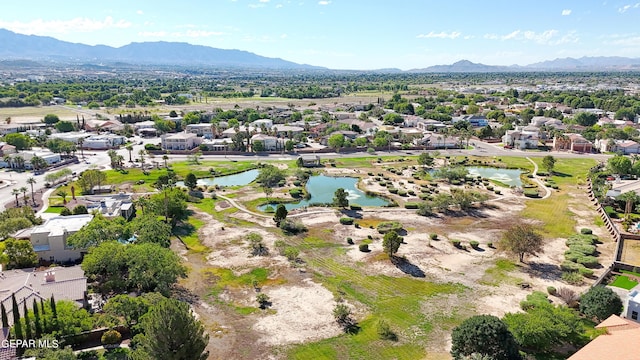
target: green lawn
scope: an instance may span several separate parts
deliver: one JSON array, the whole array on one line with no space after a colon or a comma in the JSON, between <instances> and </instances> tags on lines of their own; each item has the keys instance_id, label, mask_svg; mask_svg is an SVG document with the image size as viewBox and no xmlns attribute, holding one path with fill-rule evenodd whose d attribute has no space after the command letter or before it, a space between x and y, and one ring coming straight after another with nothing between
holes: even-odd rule
<instances>
[{"instance_id":1,"label":"green lawn","mask_svg":"<svg viewBox=\"0 0 640 360\"><path fill-rule=\"evenodd\" d=\"M525 217L538 220L542 223L543 236L551 237L567 237L575 233L576 220L574 219L574 215L568 208L567 202L573 198L568 194L561 194L555 193L550 197L543 200L539 200L533 199L526 202L526 207L522 214Z\"/></svg>"},{"instance_id":2,"label":"green lawn","mask_svg":"<svg viewBox=\"0 0 640 360\"><path fill-rule=\"evenodd\" d=\"M50 206L45 210L45 214L46 213L60 214L61 212L64 208L64 206Z\"/></svg>"},{"instance_id":3,"label":"green lawn","mask_svg":"<svg viewBox=\"0 0 640 360\"><path fill-rule=\"evenodd\" d=\"M199 239L197 231L205 224L202 220L192 217L187 220L187 223L174 229L174 233L180 236L180 238L185 245L189 250L197 253L204 252L209 250L209 248L202 244Z\"/></svg>"},{"instance_id":4,"label":"green lawn","mask_svg":"<svg viewBox=\"0 0 640 360\"><path fill-rule=\"evenodd\" d=\"M584 158L556 158L556 162L553 171L554 175L551 177L555 183L559 185L562 190L562 185L571 185L573 186L583 184L586 180L589 170L598 163L594 160L586 157ZM540 171L547 172L542 166L542 158L531 158L538 166Z\"/></svg>"},{"instance_id":5,"label":"green lawn","mask_svg":"<svg viewBox=\"0 0 640 360\"><path fill-rule=\"evenodd\" d=\"M613 286L621 288L628 290L630 290L635 287L638 283L637 281L633 280L632 281L629 277L622 275L618 275L613 282L608 285Z\"/></svg>"}]
</instances>

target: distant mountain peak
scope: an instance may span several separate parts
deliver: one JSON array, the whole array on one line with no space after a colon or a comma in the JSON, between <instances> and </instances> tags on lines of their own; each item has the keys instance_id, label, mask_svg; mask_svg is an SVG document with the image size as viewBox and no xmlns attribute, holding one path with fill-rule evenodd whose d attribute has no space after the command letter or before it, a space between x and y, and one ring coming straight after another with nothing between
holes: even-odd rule
<instances>
[{"instance_id":1,"label":"distant mountain peak","mask_svg":"<svg viewBox=\"0 0 640 360\"><path fill-rule=\"evenodd\" d=\"M37 61L82 62L124 62L132 64L176 65L193 66L207 66L249 68L316 70L325 68L295 63L278 58L271 58L258 55L246 51L222 49L199 45L194 45L184 42L169 42L165 41L147 42L136 42L116 48L111 46L99 45L93 46L62 41L50 37L18 34L5 29L0 29L0 60L16 60L16 59Z\"/></svg>"}]
</instances>

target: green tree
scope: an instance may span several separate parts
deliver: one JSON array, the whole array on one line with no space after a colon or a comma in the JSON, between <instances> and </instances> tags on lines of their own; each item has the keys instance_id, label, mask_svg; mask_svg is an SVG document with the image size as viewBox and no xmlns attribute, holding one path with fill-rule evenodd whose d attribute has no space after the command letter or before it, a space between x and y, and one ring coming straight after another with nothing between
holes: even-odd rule
<instances>
[{"instance_id":1,"label":"green tree","mask_svg":"<svg viewBox=\"0 0 640 360\"><path fill-rule=\"evenodd\" d=\"M168 296L171 287L180 278L186 276L186 269L181 265L179 257L171 250L154 243L147 243L132 245L123 245L113 241L102 243L96 247L89 249L89 253L83 258L82 267L87 277L98 282L100 290L104 293L112 292L131 291L145 292L156 291Z\"/></svg>"},{"instance_id":2,"label":"green tree","mask_svg":"<svg viewBox=\"0 0 640 360\"><path fill-rule=\"evenodd\" d=\"M257 183L264 187L264 186L273 188L277 186L281 181L285 179L285 175L283 171L272 165L264 165L260 170L256 180Z\"/></svg>"},{"instance_id":3,"label":"green tree","mask_svg":"<svg viewBox=\"0 0 640 360\"><path fill-rule=\"evenodd\" d=\"M333 205L337 207L345 208L349 206L349 202L348 197L349 193L342 188L338 188L335 192L334 194L333 201Z\"/></svg>"},{"instance_id":4,"label":"green tree","mask_svg":"<svg viewBox=\"0 0 640 360\"><path fill-rule=\"evenodd\" d=\"M6 309L3 303L0 303L1 321L2 319L1 325L2 323L2 328L8 328L9 326L8 318L7 314Z\"/></svg>"},{"instance_id":5,"label":"green tree","mask_svg":"<svg viewBox=\"0 0 640 360\"><path fill-rule=\"evenodd\" d=\"M603 286L596 286L589 289L580 299L580 312L587 317L597 319L598 321L602 321L612 315L618 315L622 312L623 308L622 302L619 296L615 292L608 288Z\"/></svg>"},{"instance_id":6,"label":"green tree","mask_svg":"<svg viewBox=\"0 0 640 360\"><path fill-rule=\"evenodd\" d=\"M46 114L44 118L44 123L48 125L52 125L60 121L59 117L57 115L53 114Z\"/></svg>"},{"instance_id":7,"label":"green tree","mask_svg":"<svg viewBox=\"0 0 640 360\"><path fill-rule=\"evenodd\" d=\"M101 214L96 214L93 219L79 230L71 235L67 240L68 245L78 249L86 249L99 245L103 242L130 238L131 234L128 229L126 220L120 216L112 219L108 219Z\"/></svg>"},{"instance_id":8,"label":"green tree","mask_svg":"<svg viewBox=\"0 0 640 360\"><path fill-rule=\"evenodd\" d=\"M73 215L88 214L88 210L85 205L80 204L80 205L75 206L72 211Z\"/></svg>"},{"instance_id":9,"label":"green tree","mask_svg":"<svg viewBox=\"0 0 640 360\"><path fill-rule=\"evenodd\" d=\"M31 194L32 202L35 206L36 205L35 200L34 190L34 186L36 183L36 182L35 178L31 177L29 177L26 182L30 185L31 189Z\"/></svg>"},{"instance_id":10,"label":"green tree","mask_svg":"<svg viewBox=\"0 0 640 360\"><path fill-rule=\"evenodd\" d=\"M575 123L582 126L592 126L596 124L598 120L598 118L596 114L585 112L579 112L574 118Z\"/></svg>"},{"instance_id":11,"label":"green tree","mask_svg":"<svg viewBox=\"0 0 640 360\"><path fill-rule=\"evenodd\" d=\"M190 172L190 173L187 174L184 181L184 185L191 190L193 190L197 185L197 180L196 175Z\"/></svg>"},{"instance_id":12,"label":"green tree","mask_svg":"<svg viewBox=\"0 0 640 360\"><path fill-rule=\"evenodd\" d=\"M33 339L33 335L31 326L31 322L27 306L27 304L26 300L24 301L23 302L23 312L24 316L23 318L25 327L25 333L26 339Z\"/></svg>"},{"instance_id":13,"label":"green tree","mask_svg":"<svg viewBox=\"0 0 640 360\"><path fill-rule=\"evenodd\" d=\"M424 167L428 167L432 166L434 162L434 158L430 156L430 154L426 152L422 152L418 157L417 161L419 165L421 165Z\"/></svg>"},{"instance_id":14,"label":"green tree","mask_svg":"<svg viewBox=\"0 0 640 360\"><path fill-rule=\"evenodd\" d=\"M382 244L383 248L391 259L397 252L404 239L400 236L398 234L395 230L391 230L384 235Z\"/></svg>"},{"instance_id":15,"label":"green tree","mask_svg":"<svg viewBox=\"0 0 640 360\"><path fill-rule=\"evenodd\" d=\"M461 359L465 356L469 356L475 353L490 356L496 360L517 360L521 359L516 341L504 322L492 315L479 315L468 318L452 331L452 342L451 355L457 360Z\"/></svg>"},{"instance_id":16,"label":"green tree","mask_svg":"<svg viewBox=\"0 0 640 360\"><path fill-rule=\"evenodd\" d=\"M288 210L286 208L284 204L278 204L273 219L277 226L279 227L281 222L285 220L288 214Z\"/></svg>"},{"instance_id":17,"label":"green tree","mask_svg":"<svg viewBox=\"0 0 640 360\"><path fill-rule=\"evenodd\" d=\"M75 127L73 123L68 121L60 121L55 124L56 131L57 130L62 133L71 132L75 130Z\"/></svg>"},{"instance_id":18,"label":"green tree","mask_svg":"<svg viewBox=\"0 0 640 360\"><path fill-rule=\"evenodd\" d=\"M139 324L140 320L149 310L153 306L163 299L164 299L164 296L158 293L148 293L141 296L132 297L127 294L121 294L110 298L104 306L103 309L105 313L124 318L126 322L129 326Z\"/></svg>"},{"instance_id":19,"label":"green tree","mask_svg":"<svg viewBox=\"0 0 640 360\"><path fill-rule=\"evenodd\" d=\"M520 346L524 348L537 352L543 352L551 350L553 346L558 346L571 341L579 336L580 330L580 317L576 311L565 306L554 306L546 300L543 303L522 313L508 313L504 316L503 320L506 324Z\"/></svg>"},{"instance_id":20,"label":"green tree","mask_svg":"<svg viewBox=\"0 0 640 360\"><path fill-rule=\"evenodd\" d=\"M627 157L623 155L617 155L608 159L607 164L608 167L612 173L621 175L625 175L630 173L632 169L632 161Z\"/></svg>"},{"instance_id":21,"label":"green tree","mask_svg":"<svg viewBox=\"0 0 640 360\"><path fill-rule=\"evenodd\" d=\"M553 156L549 155L546 155L542 160L542 165L549 174L552 174L556 161L556 160Z\"/></svg>"},{"instance_id":22,"label":"green tree","mask_svg":"<svg viewBox=\"0 0 640 360\"><path fill-rule=\"evenodd\" d=\"M57 348L51 347L40 347L30 348L25 351L24 356L28 357L32 357L39 360L76 360L77 357L71 347L72 346L67 346L63 348L61 347ZM53 342L58 341L55 336L51 335L44 335L41 339L46 341L50 344L55 343Z\"/></svg>"},{"instance_id":23,"label":"green tree","mask_svg":"<svg viewBox=\"0 0 640 360\"><path fill-rule=\"evenodd\" d=\"M331 148L335 149L337 152L342 147L343 147L345 143L345 139L343 134L334 134L329 137L327 141L327 145Z\"/></svg>"},{"instance_id":24,"label":"green tree","mask_svg":"<svg viewBox=\"0 0 640 360\"><path fill-rule=\"evenodd\" d=\"M38 262L38 257L33 248L32 243L28 240L18 240L10 238L4 242L5 248L4 252L8 258L8 268L22 268L33 267Z\"/></svg>"},{"instance_id":25,"label":"green tree","mask_svg":"<svg viewBox=\"0 0 640 360\"><path fill-rule=\"evenodd\" d=\"M4 136L4 141L10 145L15 146L17 151L28 149L31 147L31 138L27 135L20 133L11 133Z\"/></svg>"},{"instance_id":26,"label":"green tree","mask_svg":"<svg viewBox=\"0 0 640 360\"><path fill-rule=\"evenodd\" d=\"M14 327L13 326L14 334L16 339L24 339L24 335L22 329L22 323L20 320L20 315L19 311L18 304L15 297L15 293L12 293L12 312Z\"/></svg>"},{"instance_id":27,"label":"green tree","mask_svg":"<svg viewBox=\"0 0 640 360\"><path fill-rule=\"evenodd\" d=\"M40 313L38 305L35 298L33 300L33 312L34 316L35 334L36 338L40 338L43 332L43 329L40 317Z\"/></svg>"},{"instance_id":28,"label":"green tree","mask_svg":"<svg viewBox=\"0 0 640 360\"><path fill-rule=\"evenodd\" d=\"M524 223L518 223L508 228L503 235L499 243L501 249L511 254L518 256L520 262L524 262L525 255L531 255L535 256L539 253L543 252L544 239L534 228L532 225Z\"/></svg>"},{"instance_id":29,"label":"green tree","mask_svg":"<svg viewBox=\"0 0 640 360\"><path fill-rule=\"evenodd\" d=\"M160 193L155 194L150 197L150 208L158 215L165 216L165 220L173 227L180 221L186 219L188 216L187 203L186 205L187 196L183 191L177 188L169 187L166 188Z\"/></svg>"},{"instance_id":30,"label":"green tree","mask_svg":"<svg viewBox=\"0 0 640 360\"><path fill-rule=\"evenodd\" d=\"M147 243L155 243L167 248L170 246L170 241L172 234L172 230L171 225L159 219L156 215L147 213L137 217L128 224L129 229L128 232L136 236L136 244Z\"/></svg>"},{"instance_id":31,"label":"green tree","mask_svg":"<svg viewBox=\"0 0 640 360\"><path fill-rule=\"evenodd\" d=\"M164 299L151 309L149 313L142 318L142 326L144 330L144 336L141 341L141 347L135 351L142 353L151 359L158 360L207 360L208 353L205 349L208 343L209 336L205 332L203 324L194 318L189 307L186 303L173 299Z\"/></svg>"}]
</instances>

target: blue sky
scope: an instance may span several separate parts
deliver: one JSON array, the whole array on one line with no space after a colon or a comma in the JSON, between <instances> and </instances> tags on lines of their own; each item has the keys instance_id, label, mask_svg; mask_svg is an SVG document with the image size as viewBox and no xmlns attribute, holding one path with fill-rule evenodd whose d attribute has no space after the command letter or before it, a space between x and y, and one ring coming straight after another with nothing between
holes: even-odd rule
<instances>
[{"instance_id":1,"label":"blue sky","mask_svg":"<svg viewBox=\"0 0 640 360\"><path fill-rule=\"evenodd\" d=\"M222 0L86 1L66 0L57 2L33 0L25 3L19 1L3 2L0 14L0 27L24 34L48 35L65 41L116 46L145 41L178 41L227 49L246 50L260 55L336 69L421 68L438 64L449 64L462 59L493 65L526 64L563 57L606 56L640 57L640 1L544 0L532 1L496 0L313 0Z\"/></svg>"}]
</instances>

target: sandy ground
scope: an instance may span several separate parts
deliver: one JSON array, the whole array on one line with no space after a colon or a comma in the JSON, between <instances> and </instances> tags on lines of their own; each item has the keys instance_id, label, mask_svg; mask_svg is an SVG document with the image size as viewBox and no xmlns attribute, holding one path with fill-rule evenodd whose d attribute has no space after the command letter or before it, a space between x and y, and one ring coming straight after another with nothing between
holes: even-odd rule
<instances>
[{"instance_id":1,"label":"sandy ground","mask_svg":"<svg viewBox=\"0 0 640 360\"><path fill-rule=\"evenodd\" d=\"M334 319L332 312L336 304L332 293L319 284L309 279L305 279L302 286L285 286L263 290L269 297L272 303L271 309L276 310L275 314L262 316L256 322L253 328L262 334L260 341L272 345L283 345L333 337L339 335L342 331Z\"/></svg>"},{"instance_id":2,"label":"sandy ground","mask_svg":"<svg viewBox=\"0 0 640 360\"><path fill-rule=\"evenodd\" d=\"M519 303L534 290L545 291L548 286L573 288L578 293L586 286L574 287L561 281L559 264L564 260L565 239L547 239L544 252L537 257L529 257L513 271L505 274L507 281L487 279L487 271L495 266L495 261L504 255L488 245L497 243L504 229L511 225L525 207L524 199L505 191L505 195L499 196L471 215L426 217L416 215L414 210L399 208L373 208L355 212L324 208L310 208L305 211L294 211L290 214L321 235L324 240L344 245L346 250L337 260L343 263L356 263L368 273L398 277L419 275L429 281L461 283L469 289L462 294L444 295L425 301L423 315L437 317L450 312L486 313L501 316L508 312L520 311ZM223 223L206 214L199 214L206 224L200 231L200 240L213 250L206 256L206 266L230 268L238 275L257 267L267 267L286 280L282 283L266 286L261 290L270 297L272 304L270 308L242 318L240 323L218 331L220 339L230 338L222 347L229 347L229 341L236 344L254 341L268 348L329 338L342 333L331 314L336 302L333 294L319 283L314 282L312 274L306 272L304 265L294 266L274 250L274 241L285 238L274 228L273 220L238 211L228 217L253 222L255 226L232 226ZM338 219L344 216L351 216L368 224L383 220L400 221L407 232L397 255L406 260L398 266L382 256L382 236L373 228L340 225ZM592 225L596 214L583 193L577 192L569 205L577 220L576 231L583 227L592 228L605 242L598 246L603 264L608 262L615 246L602 229ZM430 352L446 353L450 347L450 329L435 328L427 346ZM271 251L268 256L250 257L246 236L252 232L260 234ZM220 296L223 300L246 306L255 306L255 291L226 291ZM264 196L260 192L243 189L241 200ZM357 245L364 240L370 242L370 252L360 252ZM367 189L376 190L377 182L365 179L361 184ZM467 249L457 249L450 242L451 238L461 240ZM343 169L326 168L328 173L348 175ZM228 202L218 202L216 210L221 211L231 206ZM478 249L471 248L468 242L476 240L481 244ZM235 335L238 331L248 334L244 342ZM409 336L414 329L403 329L401 336ZM438 233L438 241L428 238L431 233ZM355 245L347 245L347 237L354 239ZM418 186L404 182L405 187ZM527 283L529 288L523 288L520 283ZM596 269L597 276L603 269ZM358 308L357 313L367 310Z\"/></svg>"}]
</instances>

